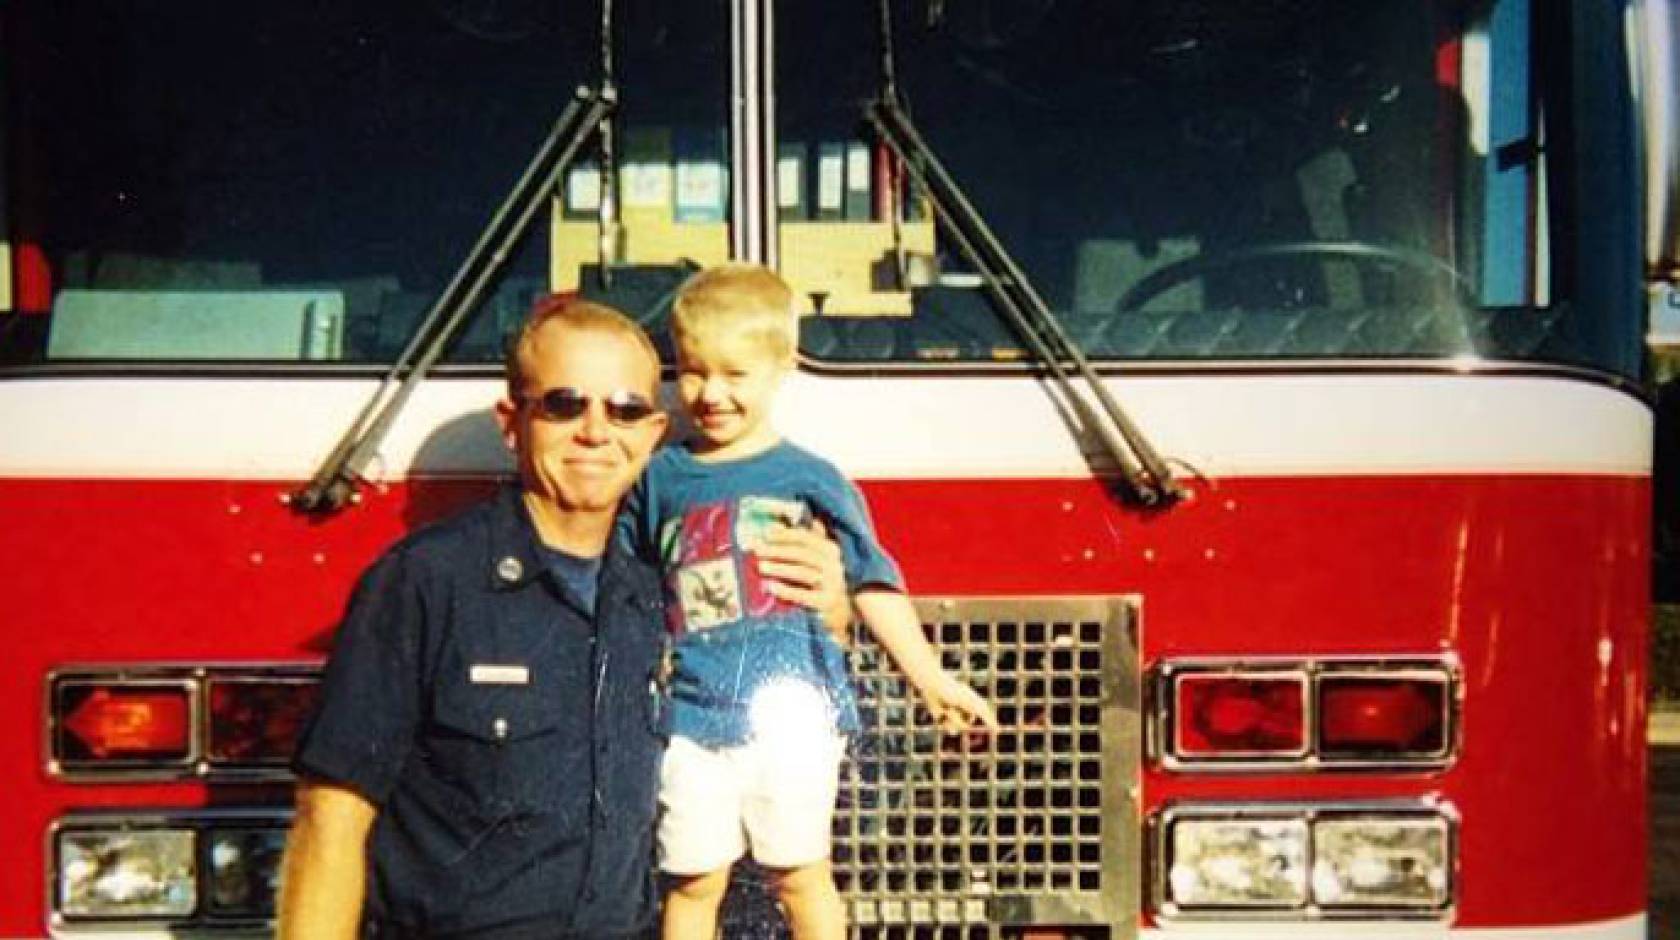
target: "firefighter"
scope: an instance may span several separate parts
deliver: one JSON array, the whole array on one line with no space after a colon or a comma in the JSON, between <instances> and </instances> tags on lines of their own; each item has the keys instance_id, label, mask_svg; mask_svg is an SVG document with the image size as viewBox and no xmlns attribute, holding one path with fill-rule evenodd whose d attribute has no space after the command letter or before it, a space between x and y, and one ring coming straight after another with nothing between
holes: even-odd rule
<instances>
[{"instance_id":1,"label":"firefighter","mask_svg":"<svg viewBox=\"0 0 1680 940\"><path fill-rule=\"evenodd\" d=\"M358 936L495 938L606 937L642 933L654 923L657 904L652 868L657 768L663 745L659 691L664 633L660 584L655 573L610 539L616 511L666 429L667 417L656 407L659 361L645 334L623 315L600 305L551 299L537 305L508 358L508 392L494 413L518 466L518 483L457 517L413 534L378 559L356 588L325 673L322 707L297 750L297 815L288 842L279 917L282 938L328 940ZM780 533L764 572L779 580L778 594L843 622L849 614L837 548L820 536L789 530Z\"/></svg>"}]
</instances>

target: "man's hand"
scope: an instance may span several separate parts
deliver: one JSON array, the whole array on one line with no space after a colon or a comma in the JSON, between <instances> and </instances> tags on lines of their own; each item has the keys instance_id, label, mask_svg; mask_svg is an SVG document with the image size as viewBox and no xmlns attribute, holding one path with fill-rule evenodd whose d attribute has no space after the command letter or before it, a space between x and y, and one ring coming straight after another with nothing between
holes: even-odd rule
<instances>
[{"instance_id":1,"label":"man's hand","mask_svg":"<svg viewBox=\"0 0 1680 940\"><path fill-rule=\"evenodd\" d=\"M828 537L826 529L819 520L811 529L780 527L772 531L758 550L759 572L766 577L768 590L778 598L818 612L829 630L843 646L849 645L849 629L852 617L851 602L847 590L839 545Z\"/></svg>"}]
</instances>

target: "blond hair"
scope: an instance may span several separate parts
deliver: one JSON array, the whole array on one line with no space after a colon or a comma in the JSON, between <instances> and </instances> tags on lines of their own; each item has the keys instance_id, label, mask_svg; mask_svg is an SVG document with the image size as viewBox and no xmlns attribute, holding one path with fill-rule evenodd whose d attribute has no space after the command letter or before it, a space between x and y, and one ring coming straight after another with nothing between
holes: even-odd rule
<instances>
[{"instance_id":1,"label":"blond hair","mask_svg":"<svg viewBox=\"0 0 1680 940\"><path fill-rule=\"evenodd\" d=\"M526 317L508 351L505 363L505 369L510 397L517 400L523 393L523 386L526 375L525 362L532 354L536 334L549 323L556 323L570 329L625 337L642 350L650 362L654 385L646 391L656 396L660 364L657 350L644 330L625 314L607 305L555 293L538 300Z\"/></svg>"},{"instance_id":2,"label":"blond hair","mask_svg":"<svg viewBox=\"0 0 1680 940\"><path fill-rule=\"evenodd\" d=\"M679 289L673 301L671 322L672 336L678 347L715 338L725 333L746 335L762 342L773 357L784 360L791 357L797 344L797 319L793 309L793 295L789 286L774 272L758 264L732 262L709 268L691 276Z\"/></svg>"}]
</instances>

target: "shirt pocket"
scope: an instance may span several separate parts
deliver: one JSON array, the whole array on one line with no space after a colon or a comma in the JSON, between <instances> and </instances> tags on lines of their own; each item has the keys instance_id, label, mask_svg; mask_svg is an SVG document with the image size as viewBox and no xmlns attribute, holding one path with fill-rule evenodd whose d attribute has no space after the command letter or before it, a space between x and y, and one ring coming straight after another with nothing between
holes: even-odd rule
<instances>
[{"instance_id":1,"label":"shirt pocket","mask_svg":"<svg viewBox=\"0 0 1680 940\"><path fill-rule=\"evenodd\" d=\"M578 727L586 716L571 715L556 683L531 675L521 684L472 683L464 667L455 675L439 681L434 689L432 747L434 771L463 788L491 821L540 815L561 817L548 823L581 830L585 822L590 792L588 742Z\"/></svg>"}]
</instances>

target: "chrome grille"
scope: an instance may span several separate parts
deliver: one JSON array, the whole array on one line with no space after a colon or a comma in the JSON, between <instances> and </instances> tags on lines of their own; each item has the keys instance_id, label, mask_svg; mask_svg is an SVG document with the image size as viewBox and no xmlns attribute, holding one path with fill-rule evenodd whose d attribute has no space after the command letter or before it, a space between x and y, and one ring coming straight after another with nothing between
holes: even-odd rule
<instances>
[{"instance_id":1,"label":"chrome grille","mask_svg":"<svg viewBox=\"0 0 1680 940\"><path fill-rule=\"evenodd\" d=\"M844 768L834 827L834 870L855 937L983 937L1014 925L1103 926L1113 938L1135 933L1138 885L1136 812L1130 794L1137 778L1139 690L1133 605L1124 598L934 600L917 605L948 669L962 676L992 702L1002 727L996 735L942 736L901 675L872 643L861 639L851 658L865 725Z\"/></svg>"}]
</instances>

